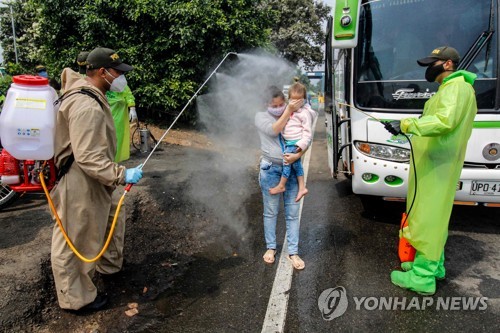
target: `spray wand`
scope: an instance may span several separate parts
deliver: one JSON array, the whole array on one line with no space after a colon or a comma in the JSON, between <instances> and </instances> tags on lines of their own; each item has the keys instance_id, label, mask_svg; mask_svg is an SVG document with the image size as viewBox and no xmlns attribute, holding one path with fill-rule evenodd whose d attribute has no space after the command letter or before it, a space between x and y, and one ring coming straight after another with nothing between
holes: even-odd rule
<instances>
[{"instance_id":1,"label":"spray wand","mask_svg":"<svg viewBox=\"0 0 500 333\"><path fill-rule=\"evenodd\" d=\"M235 52L228 52L222 60L212 72L195 93L189 100L171 124L163 135L162 135L145 160L138 168L142 170L144 166L148 161L158 146L163 140L170 130L174 125L189 105L209 80L216 72L229 55L233 54L234 56L238 54ZM128 184L125 188L125 193L129 192L134 184Z\"/></svg>"},{"instance_id":2,"label":"spray wand","mask_svg":"<svg viewBox=\"0 0 500 333\"><path fill-rule=\"evenodd\" d=\"M124 192L119 201L111 224L109 233L102 248L96 256L92 258L88 258L84 256L78 251L69 237L58 215L47 188L44 179L44 175L45 163L40 174L40 180L43 188L48 200L51 209L55 217L62 234L70 248L77 257L84 262L89 263L95 262L101 258L108 248L113 236L114 230L116 226L121 207L123 203L125 196L130 190L134 184L128 184L125 188ZM142 169L154 152L158 146L188 106L201 90L230 54L238 55L234 52L229 52L223 59L190 99L174 120L167 130L158 141L144 162L137 167Z\"/></svg>"},{"instance_id":3,"label":"spray wand","mask_svg":"<svg viewBox=\"0 0 500 333\"><path fill-rule=\"evenodd\" d=\"M379 119L373 116L368 113L361 110L351 105L346 103L338 102L339 105L344 105L349 107L361 113L362 113L367 116L383 124L383 122Z\"/></svg>"},{"instance_id":4,"label":"spray wand","mask_svg":"<svg viewBox=\"0 0 500 333\"><path fill-rule=\"evenodd\" d=\"M415 182L414 194L413 199L411 203L407 213L404 213L403 219L402 219L400 228L401 232L402 232L408 217L413 207L417 194L417 184L418 186L417 177L417 173L415 161L414 159L413 148L410 138L404 133L400 131L401 132L397 134L401 134L406 137L410 146L411 158L412 158ZM395 134L390 129L395 130L388 122L384 122L368 113L361 110L351 105L346 103L338 102L340 106L341 105L349 106L351 108L377 121L383 125L391 134Z\"/></svg>"}]
</instances>

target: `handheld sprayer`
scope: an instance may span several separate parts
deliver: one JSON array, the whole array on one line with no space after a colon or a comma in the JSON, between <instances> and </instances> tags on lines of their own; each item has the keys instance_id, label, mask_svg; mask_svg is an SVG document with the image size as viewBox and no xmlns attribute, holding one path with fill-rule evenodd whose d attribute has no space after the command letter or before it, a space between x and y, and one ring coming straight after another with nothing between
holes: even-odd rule
<instances>
[{"instance_id":1,"label":"handheld sprayer","mask_svg":"<svg viewBox=\"0 0 500 333\"><path fill-rule=\"evenodd\" d=\"M60 229L68 245L77 257L81 260L88 263L94 262L100 259L100 258L106 251L111 241L118 218L125 196L132 188L133 184L127 184L117 206L113 221L110 228L109 234L103 247L99 253L94 258L90 259L83 256L75 247L65 230L55 208L44 181L43 171L43 167L40 175L40 179L45 193L52 211L53 212ZM238 55L234 52L228 52L225 56L199 88L192 97L191 97L183 108L173 121L166 131L157 142L143 163L142 163L137 167L142 170L144 166L148 161L159 145L189 105L199 93L209 80L216 72L229 55Z\"/></svg>"},{"instance_id":2,"label":"handheld sprayer","mask_svg":"<svg viewBox=\"0 0 500 333\"><path fill-rule=\"evenodd\" d=\"M145 160L139 167L141 170L150 158L155 151L158 146L162 141L186 109L206 84L209 80L216 72L229 55L233 54L234 56L238 54L234 52L228 52L222 60L207 78L202 84L192 97L190 98L186 104L167 129L166 132L162 135ZM134 184L128 184L125 188L125 193L129 192L133 185Z\"/></svg>"},{"instance_id":3,"label":"handheld sprayer","mask_svg":"<svg viewBox=\"0 0 500 333\"><path fill-rule=\"evenodd\" d=\"M399 132L407 139L410 146L411 158L412 158L414 175L415 181L415 186L413 199L407 212L403 213L403 217L401 223L400 228L401 234L403 229L403 228L407 226L407 220L415 201L417 192L417 184L418 186L417 177L416 165L415 163L412 144L410 139L405 133ZM401 235L400 239L399 250L399 255L402 262L407 261L413 261L414 254L414 250L410 243L403 237ZM386 127L383 121L349 104L340 102L337 104L347 106L354 110L359 112L371 118L380 123ZM403 257L405 258L403 261Z\"/></svg>"}]
</instances>

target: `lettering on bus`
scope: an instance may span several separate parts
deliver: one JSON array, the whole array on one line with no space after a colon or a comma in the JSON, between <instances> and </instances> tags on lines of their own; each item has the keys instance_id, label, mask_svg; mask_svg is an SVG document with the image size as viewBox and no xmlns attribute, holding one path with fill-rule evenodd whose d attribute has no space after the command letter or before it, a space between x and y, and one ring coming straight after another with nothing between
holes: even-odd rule
<instances>
[{"instance_id":1,"label":"lettering on bus","mask_svg":"<svg viewBox=\"0 0 500 333\"><path fill-rule=\"evenodd\" d=\"M428 99L432 97L437 92L430 92L427 88L425 92L414 92L414 88L401 88L403 89L399 89L392 94L394 100L409 99Z\"/></svg>"}]
</instances>

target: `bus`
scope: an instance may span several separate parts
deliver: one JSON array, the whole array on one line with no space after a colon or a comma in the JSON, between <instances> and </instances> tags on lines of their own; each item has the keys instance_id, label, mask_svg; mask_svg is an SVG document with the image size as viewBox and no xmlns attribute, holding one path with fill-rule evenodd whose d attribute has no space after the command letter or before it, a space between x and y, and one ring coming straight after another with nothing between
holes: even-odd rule
<instances>
[{"instance_id":1,"label":"bus","mask_svg":"<svg viewBox=\"0 0 500 333\"><path fill-rule=\"evenodd\" d=\"M329 167L334 178L340 173L351 179L353 192L360 195L377 196L392 201L404 201L406 197L410 155L410 146L407 138L401 135L394 136L385 130L379 120L388 121L420 116L426 101L437 92L438 84L427 82L424 77L426 68L418 66L416 60L427 56L434 49L440 46L451 46L457 49L462 58L458 67L478 75L474 85L478 108L461 175L456 191L455 204L480 205L500 208L500 86L498 82L500 63L498 23L499 23L499 0L337 0L327 24L325 72L325 117L327 133Z\"/></svg>"}]
</instances>

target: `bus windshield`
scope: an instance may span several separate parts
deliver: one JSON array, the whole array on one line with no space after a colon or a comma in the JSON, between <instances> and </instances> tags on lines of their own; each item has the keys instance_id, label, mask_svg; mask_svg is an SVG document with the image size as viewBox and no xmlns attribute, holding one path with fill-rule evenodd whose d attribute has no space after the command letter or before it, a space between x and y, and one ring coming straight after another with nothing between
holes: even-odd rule
<instances>
[{"instance_id":1,"label":"bus windshield","mask_svg":"<svg viewBox=\"0 0 500 333\"><path fill-rule=\"evenodd\" d=\"M497 32L497 0L379 0L377 1L363 1L360 14L359 41L355 58L355 77L354 97L357 106L366 109L375 109L379 111L414 110L422 109L425 103L438 89L438 83L430 83L425 80L425 67L420 67L416 60L427 56L435 48L441 46L451 46L457 49L461 57L465 56L483 32L493 33L491 38L485 43L466 70L477 74L477 79L474 85L476 92L479 112L494 112L495 102L497 79Z\"/></svg>"}]
</instances>

